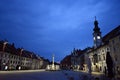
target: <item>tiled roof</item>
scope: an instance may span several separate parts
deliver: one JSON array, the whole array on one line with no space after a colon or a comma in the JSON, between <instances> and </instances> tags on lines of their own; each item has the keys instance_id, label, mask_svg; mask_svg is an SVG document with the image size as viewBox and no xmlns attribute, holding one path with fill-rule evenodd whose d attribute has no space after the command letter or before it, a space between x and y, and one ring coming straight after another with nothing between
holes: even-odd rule
<instances>
[{"instance_id":1,"label":"tiled roof","mask_svg":"<svg viewBox=\"0 0 120 80\"><path fill-rule=\"evenodd\" d=\"M4 51L9 53L17 55L17 51L13 43L12 45L8 43L7 43L4 49ZM3 51L3 46L5 41L0 41L0 51Z\"/></svg>"},{"instance_id":2,"label":"tiled roof","mask_svg":"<svg viewBox=\"0 0 120 80\"><path fill-rule=\"evenodd\" d=\"M64 58L61 62L62 66L64 64L71 65L71 55L68 55L65 57Z\"/></svg>"},{"instance_id":3,"label":"tiled roof","mask_svg":"<svg viewBox=\"0 0 120 80\"><path fill-rule=\"evenodd\" d=\"M102 40L104 41L102 42L107 42L112 38L113 38L118 35L120 34L120 26L117 27L104 36Z\"/></svg>"},{"instance_id":4,"label":"tiled roof","mask_svg":"<svg viewBox=\"0 0 120 80\"><path fill-rule=\"evenodd\" d=\"M30 58L34 59L38 59L36 55L37 54L35 54L32 52L25 50L23 50L21 56Z\"/></svg>"},{"instance_id":5,"label":"tiled roof","mask_svg":"<svg viewBox=\"0 0 120 80\"><path fill-rule=\"evenodd\" d=\"M17 49L13 46L15 45L7 44L6 43L5 52L6 52L16 55L17 55Z\"/></svg>"},{"instance_id":6,"label":"tiled roof","mask_svg":"<svg viewBox=\"0 0 120 80\"><path fill-rule=\"evenodd\" d=\"M4 52L7 52L11 54L20 56L34 59L39 59L37 60L43 59L41 57L36 55L35 53L25 50L24 49L21 53L21 48L16 49L14 45L15 44L11 44L7 43L5 47ZM0 41L0 51L3 51L3 45L5 41Z\"/></svg>"}]
</instances>

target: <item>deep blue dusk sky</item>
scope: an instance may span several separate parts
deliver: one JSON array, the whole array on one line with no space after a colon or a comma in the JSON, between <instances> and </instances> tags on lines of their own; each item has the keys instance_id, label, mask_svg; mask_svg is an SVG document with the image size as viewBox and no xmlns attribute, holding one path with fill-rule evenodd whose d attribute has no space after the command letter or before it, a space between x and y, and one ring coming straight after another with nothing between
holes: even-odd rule
<instances>
[{"instance_id":1,"label":"deep blue dusk sky","mask_svg":"<svg viewBox=\"0 0 120 80\"><path fill-rule=\"evenodd\" d=\"M99 28L100 26L101 30L103 36L113 29L119 25L120 25L120 0L0 0L0 40L2 40L6 39L11 43L15 43L15 45L18 49L18 47L22 47L27 50L37 53L46 58L51 59L52 54L54 53L55 55L55 59L56 61L60 61L63 57L69 54L70 54L74 47L75 48L83 49L89 46L93 46L93 40L92 36L94 24L94 16L97 16L97 19L99 23Z\"/></svg>"}]
</instances>

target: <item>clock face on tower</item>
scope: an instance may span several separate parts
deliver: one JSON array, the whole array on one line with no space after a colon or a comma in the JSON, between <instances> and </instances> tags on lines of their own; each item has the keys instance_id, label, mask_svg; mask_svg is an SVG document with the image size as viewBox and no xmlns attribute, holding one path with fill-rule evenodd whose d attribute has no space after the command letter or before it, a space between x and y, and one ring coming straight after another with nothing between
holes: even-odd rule
<instances>
[{"instance_id":1,"label":"clock face on tower","mask_svg":"<svg viewBox=\"0 0 120 80\"><path fill-rule=\"evenodd\" d=\"M97 36L97 39L100 39L100 36Z\"/></svg>"}]
</instances>

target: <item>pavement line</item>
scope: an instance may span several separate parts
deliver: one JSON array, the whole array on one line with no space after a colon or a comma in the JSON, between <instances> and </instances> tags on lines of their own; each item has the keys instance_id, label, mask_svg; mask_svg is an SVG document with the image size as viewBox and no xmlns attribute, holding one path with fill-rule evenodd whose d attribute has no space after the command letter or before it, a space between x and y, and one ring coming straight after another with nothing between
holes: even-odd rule
<instances>
[{"instance_id":1,"label":"pavement line","mask_svg":"<svg viewBox=\"0 0 120 80\"><path fill-rule=\"evenodd\" d=\"M15 73L18 72L16 73L25 72L36 72L45 71L45 69L40 69L42 70L22 70L10 71L0 71L0 73Z\"/></svg>"}]
</instances>

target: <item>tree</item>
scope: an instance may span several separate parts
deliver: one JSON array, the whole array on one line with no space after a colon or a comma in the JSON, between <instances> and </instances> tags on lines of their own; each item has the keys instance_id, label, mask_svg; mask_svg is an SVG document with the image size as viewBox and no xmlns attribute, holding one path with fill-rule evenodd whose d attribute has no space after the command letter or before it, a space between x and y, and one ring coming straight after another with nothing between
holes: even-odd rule
<instances>
[{"instance_id":1,"label":"tree","mask_svg":"<svg viewBox=\"0 0 120 80\"><path fill-rule=\"evenodd\" d=\"M113 70L113 62L112 57L111 57L109 52L107 52L106 57L107 70L108 72L107 73L109 78L113 78L114 77Z\"/></svg>"}]
</instances>

